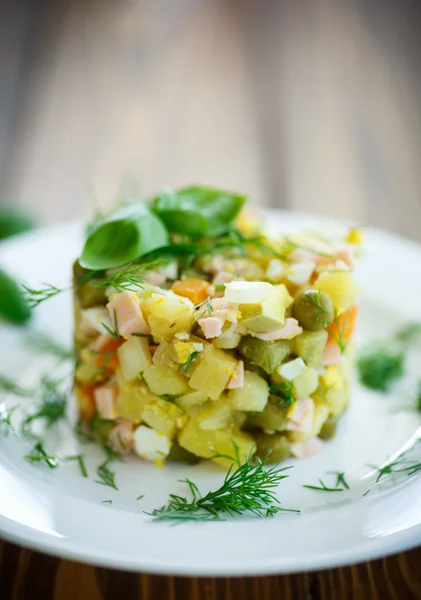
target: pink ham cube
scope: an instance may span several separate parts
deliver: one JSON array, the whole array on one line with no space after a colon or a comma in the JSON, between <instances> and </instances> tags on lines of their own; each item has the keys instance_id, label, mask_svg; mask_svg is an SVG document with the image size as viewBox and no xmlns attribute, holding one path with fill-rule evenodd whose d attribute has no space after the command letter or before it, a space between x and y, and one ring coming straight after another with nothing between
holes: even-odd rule
<instances>
[{"instance_id":1,"label":"pink ham cube","mask_svg":"<svg viewBox=\"0 0 421 600\"><path fill-rule=\"evenodd\" d=\"M137 297L135 293L130 291L125 291L115 296L107 305L114 327L117 320L118 329L121 335L138 334L150 334L150 329L144 317Z\"/></svg>"},{"instance_id":2,"label":"pink ham cube","mask_svg":"<svg viewBox=\"0 0 421 600\"><path fill-rule=\"evenodd\" d=\"M95 401L98 412L101 418L106 419L115 419L117 416L115 408L116 395L117 391L115 385L110 382L95 389L94 394Z\"/></svg>"}]
</instances>

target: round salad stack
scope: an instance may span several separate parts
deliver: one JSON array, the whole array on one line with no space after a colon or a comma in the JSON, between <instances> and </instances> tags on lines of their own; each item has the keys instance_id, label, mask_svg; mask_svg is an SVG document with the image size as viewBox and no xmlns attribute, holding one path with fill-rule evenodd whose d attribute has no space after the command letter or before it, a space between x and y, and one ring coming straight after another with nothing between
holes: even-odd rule
<instances>
[{"instance_id":1,"label":"round salad stack","mask_svg":"<svg viewBox=\"0 0 421 600\"><path fill-rule=\"evenodd\" d=\"M302 459L322 450L324 441L334 437L338 422L349 402L352 338L357 314L358 287L353 274L355 258L362 240L361 230L305 232L295 235L265 235L256 215L242 211L245 197L224 191L196 186L178 191L166 190L152 201L127 204L90 226L81 256L74 266L75 345L77 357L75 388L84 433L122 453L133 452L141 458L161 464L165 461L193 462L208 458L226 467L232 457L246 458L253 454L275 463L292 456Z\"/></svg>"}]
</instances>

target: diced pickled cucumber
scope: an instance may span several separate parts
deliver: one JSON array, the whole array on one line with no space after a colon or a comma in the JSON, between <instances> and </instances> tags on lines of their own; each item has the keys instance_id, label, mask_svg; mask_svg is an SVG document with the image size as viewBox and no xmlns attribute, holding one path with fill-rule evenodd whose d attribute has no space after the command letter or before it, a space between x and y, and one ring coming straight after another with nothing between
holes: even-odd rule
<instances>
[{"instance_id":1,"label":"diced pickled cucumber","mask_svg":"<svg viewBox=\"0 0 421 600\"><path fill-rule=\"evenodd\" d=\"M246 433L229 428L225 429L212 430L204 431L193 418L188 424L180 433L178 438L180 446L192 453L203 458L212 458L216 453L236 458L236 453L235 444L238 449L238 456L241 463L245 462L246 458L254 452L255 448L255 443L253 437ZM214 458L213 461L226 468L231 467L232 461L225 458Z\"/></svg>"},{"instance_id":2,"label":"diced pickled cucumber","mask_svg":"<svg viewBox=\"0 0 421 600\"><path fill-rule=\"evenodd\" d=\"M156 431L171 438L175 435L178 425L183 425L183 419L186 420L187 418L181 409L172 402L159 399L156 399L145 406L142 412L142 421L144 422Z\"/></svg>"},{"instance_id":3,"label":"diced pickled cucumber","mask_svg":"<svg viewBox=\"0 0 421 600\"><path fill-rule=\"evenodd\" d=\"M297 398L305 398L309 396L314 393L317 389L319 384L319 376L317 370L309 367L306 367L293 381L294 396Z\"/></svg>"},{"instance_id":4,"label":"diced pickled cucumber","mask_svg":"<svg viewBox=\"0 0 421 600\"><path fill-rule=\"evenodd\" d=\"M269 397L269 387L266 381L257 374L253 372L246 371L244 374L244 383L243 387L230 390L229 392L229 396L232 406L235 410L261 412L266 405Z\"/></svg>"},{"instance_id":5,"label":"diced pickled cucumber","mask_svg":"<svg viewBox=\"0 0 421 600\"><path fill-rule=\"evenodd\" d=\"M245 325L248 329L258 333L263 333L284 325L285 321L285 315L286 309L290 306L293 301L285 285L274 285L263 301L253 304L240 304L239 308L241 315L241 323Z\"/></svg>"},{"instance_id":6,"label":"diced pickled cucumber","mask_svg":"<svg viewBox=\"0 0 421 600\"><path fill-rule=\"evenodd\" d=\"M293 343L294 352L300 357L301 357L308 366L318 366L322 363L323 352L326 346L328 335L326 331L322 330L323 331L313 331L315 332L306 331L296 337Z\"/></svg>"},{"instance_id":7,"label":"diced pickled cucumber","mask_svg":"<svg viewBox=\"0 0 421 600\"><path fill-rule=\"evenodd\" d=\"M238 361L227 353L209 344L198 358L198 364L195 368L190 380L190 387L201 392L215 401L222 394L237 366Z\"/></svg>"},{"instance_id":8,"label":"diced pickled cucumber","mask_svg":"<svg viewBox=\"0 0 421 600\"><path fill-rule=\"evenodd\" d=\"M260 434L257 439L257 448L256 455L263 460L267 458L269 464L279 463L287 459L290 455L290 443L286 436L281 434L275 434L271 435L265 434Z\"/></svg>"},{"instance_id":9,"label":"diced pickled cucumber","mask_svg":"<svg viewBox=\"0 0 421 600\"><path fill-rule=\"evenodd\" d=\"M153 394L143 385L139 382L131 382L125 384L119 391L116 402L117 411L118 415L134 423L140 423L142 419L142 414L145 407L149 402L154 402L159 399Z\"/></svg>"},{"instance_id":10,"label":"diced pickled cucumber","mask_svg":"<svg viewBox=\"0 0 421 600\"><path fill-rule=\"evenodd\" d=\"M288 407L282 406L271 398L261 413L254 413L247 416L247 425L260 428L264 430L277 431L284 431L287 424L287 413Z\"/></svg>"},{"instance_id":11,"label":"diced pickled cucumber","mask_svg":"<svg viewBox=\"0 0 421 600\"><path fill-rule=\"evenodd\" d=\"M266 341L250 336L245 336L241 342L238 351L250 361L263 369L267 373L273 373L285 360L291 354L292 346L290 341L286 340Z\"/></svg>"},{"instance_id":12,"label":"diced pickled cucumber","mask_svg":"<svg viewBox=\"0 0 421 600\"><path fill-rule=\"evenodd\" d=\"M339 419L340 418L336 417L329 417L325 422L320 430L319 437L324 440L330 440L335 436Z\"/></svg>"},{"instance_id":13,"label":"diced pickled cucumber","mask_svg":"<svg viewBox=\"0 0 421 600\"><path fill-rule=\"evenodd\" d=\"M82 383L87 383L91 382L102 381L108 377L107 371L99 369L96 365L90 363L82 362L76 367L75 374L75 381Z\"/></svg>"},{"instance_id":14,"label":"diced pickled cucumber","mask_svg":"<svg viewBox=\"0 0 421 600\"><path fill-rule=\"evenodd\" d=\"M165 366L156 364L150 364L143 370L143 377L150 390L155 394L159 396L166 395L174 395L174 396L186 393L190 390L187 378Z\"/></svg>"},{"instance_id":15,"label":"diced pickled cucumber","mask_svg":"<svg viewBox=\"0 0 421 600\"><path fill-rule=\"evenodd\" d=\"M145 370L151 363L151 356L147 339L135 336L130 336L129 339L118 348L117 353L123 377L129 381L138 377L139 373Z\"/></svg>"},{"instance_id":16,"label":"diced pickled cucumber","mask_svg":"<svg viewBox=\"0 0 421 600\"><path fill-rule=\"evenodd\" d=\"M76 291L76 295L82 309L85 309L101 305L105 305L107 300L105 293L105 287L97 285L102 280L98 277L94 278L92 277L88 279L90 272L80 266L78 261L76 261L73 266L73 272L74 288Z\"/></svg>"},{"instance_id":17,"label":"diced pickled cucumber","mask_svg":"<svg viewBox=\"0 0 421 600\"><path fill-rule=\"evenodd\" d=\"M181 447L176 439L174 439L172 445L170 452L166 458L166 462L178 462L192 465L198 463L200 459L196 456L185 449Z\"/></svg>"}]
</instances>

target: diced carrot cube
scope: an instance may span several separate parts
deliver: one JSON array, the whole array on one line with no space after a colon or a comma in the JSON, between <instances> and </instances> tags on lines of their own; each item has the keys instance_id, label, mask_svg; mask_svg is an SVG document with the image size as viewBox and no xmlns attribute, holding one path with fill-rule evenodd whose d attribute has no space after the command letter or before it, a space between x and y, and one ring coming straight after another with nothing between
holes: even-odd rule
<instances>
[{"instance_id":1,"label":"diced carrot cube","mask_svg":"<svg viewBox=\"0 0 421 600\"><path fill-rule=\"evenodd\" d=\"M337 342L338 338L345 342L349 341L352 337L354 332L358 311L357 305L353 305L353 306L341 314L336 322L332 323L327 329L328 335L329 333L328 343L333 343Z\"/></svg>"},{"instance_id":2,"label":"diced carrot cube","mask_svg":"<svg viewBox=\"0 0 421 600\"><path fill-rule=\"evenodd\" d=\"M208 289L210 285L207 281L201 279L193 278L189 278L175 282L172 287L172 291L176 294L190 299L192 303L196 305L201 303L205 301L208 296Z\"/></svg>"}]
</instances>

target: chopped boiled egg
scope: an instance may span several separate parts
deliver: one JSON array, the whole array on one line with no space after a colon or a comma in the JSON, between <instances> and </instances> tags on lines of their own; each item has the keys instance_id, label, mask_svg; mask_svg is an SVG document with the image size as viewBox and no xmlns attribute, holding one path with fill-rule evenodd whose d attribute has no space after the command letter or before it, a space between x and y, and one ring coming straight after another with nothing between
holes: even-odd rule
<instances>
[{"instance_id":1,"label":"chopped boiled egg","mask_svg":"<svg viewBox=\"0 0 421 600\"><path fill-rule=\"evenodd\" d=\"M262 302L272 289L271 283L262 282L234 281L226 284L225 291L225 299L231 302L239 304L253 304Z\"/></svg>"},{"instance_id":2,"label":"chopped boiled egg","mask_svg":"<svg viewBox=\"0 0 421 600\"><path fill-rule=\"evenodd\" d=\"M271 280L276 282L281 281L285 277L287 273L287 269L286 265L277 259L270 260L270 262L266 271L267 278Z\"/></svg>"},{"instance_id":3,"label":"chopped boiled egg","mask_svg":"<svg viewBox=\"0 0 421 600\"><path fill-rule=\"evenodd\" d=\"M171 449L171 441L169 437L141 424L133 433L133 444L135 453L145 460L152 461L162 460L167 457Z\"/></svg>"},{"instance_id":4,"label":"chopped boiled egg","mask_svg":"<svg viewBox=\"0 0 421 600\"><path fill-rule=\"evenodd\" d=\"M312 261L305 261L299 263L292 266L288 269L287 278L290 282L299 285L307 284L316 266L316 263Z\"/></svg>"},{"instance_id":5,"label":"chopped boiled egg","mask_svg":"<svg viewBox=\"0 0 421 600\"><path fill-rule=\"evenodd\" d=\"M281 376L288 381L292 381L300 375L306 367L305 363L300 357L291 361L289 361L283 364L277 369L277 373Z\"/></svg>"}]
</instances>

